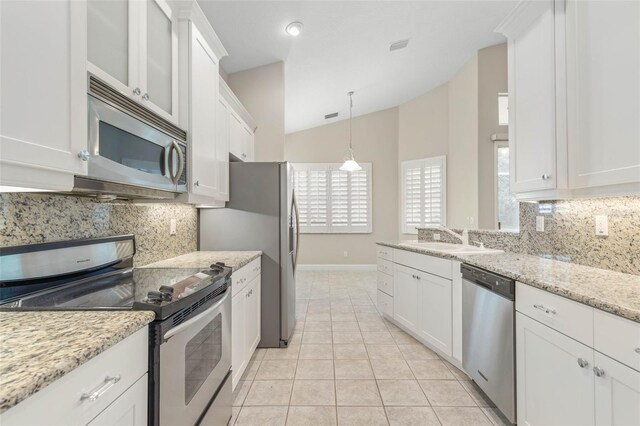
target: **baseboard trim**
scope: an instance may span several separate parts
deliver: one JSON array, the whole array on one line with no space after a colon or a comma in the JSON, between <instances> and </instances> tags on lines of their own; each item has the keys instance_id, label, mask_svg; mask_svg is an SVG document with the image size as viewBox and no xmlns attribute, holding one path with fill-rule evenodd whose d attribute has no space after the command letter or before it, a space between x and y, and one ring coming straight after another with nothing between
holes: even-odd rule
<instances>
[{"instance_id":1,"label":"baseboard trim","mask_svg":"<svg viewBox=\"0 0 640 426\"><path fill-rule=\"evenodd\" d=\"M325 271L376 271L376 264L302 264L297 266L297 269L303 271L310 271L314 270Z\"/></svg>"}]
</instances>

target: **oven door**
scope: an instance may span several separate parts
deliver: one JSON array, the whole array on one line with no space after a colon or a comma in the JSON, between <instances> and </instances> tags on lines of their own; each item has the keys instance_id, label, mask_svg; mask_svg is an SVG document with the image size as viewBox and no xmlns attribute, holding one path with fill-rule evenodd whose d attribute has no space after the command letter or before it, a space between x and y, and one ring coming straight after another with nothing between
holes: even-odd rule
<instances>
[{"instance_id":1,"label":"oven door","mask_svg":"<svg viewBox=\"0 0 640 426\"><path fill-rule=\"evenodd\" d=\"M164 333L160 347L160 369L159 422L160 426L178 425L193 426L207 408L231 367L231 303L230 290L227 290L222 298L205 311L170 329Z\"/></svg>"},{"instance_id":2,"label":"oven door","mask_svg":"<svg viewBox=\"0 0 640 426\"><path fill-rule=\"evenodd\" d=\"M94 97L88 95L88 139L89 151L88 178L174 192L186 192L186 144L173 138L150 125Z\"/></svg>"}]
</instances>

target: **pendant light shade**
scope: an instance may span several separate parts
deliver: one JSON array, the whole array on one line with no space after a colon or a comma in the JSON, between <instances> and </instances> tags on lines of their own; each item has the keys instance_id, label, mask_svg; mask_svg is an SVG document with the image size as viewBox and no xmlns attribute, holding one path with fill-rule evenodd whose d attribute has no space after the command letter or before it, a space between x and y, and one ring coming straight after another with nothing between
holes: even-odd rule
<instances>
[{"instance_id":1,"label":"pendant light shade","mask_svg":"<svg viewBox=\"0 0 640 426\"><path fill-rule=\"evenodd\" d=\"M352 109L353 105L352 98L354 91L348 92L350 104L349 127L349 153L345 160L343 164L339 169L342 171L346 171L350 172L363 170L362 168L356 161L353 153L352 142Z\"/></svg>"}]
</instances>

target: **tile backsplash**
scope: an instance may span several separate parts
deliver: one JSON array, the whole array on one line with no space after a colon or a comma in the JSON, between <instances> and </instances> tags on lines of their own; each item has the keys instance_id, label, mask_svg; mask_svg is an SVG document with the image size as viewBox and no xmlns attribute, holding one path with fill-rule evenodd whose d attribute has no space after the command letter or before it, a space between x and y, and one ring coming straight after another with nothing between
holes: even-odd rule
<instances>
[{"instance_id":1,"label":"tile backsplash","mask_svg":"<svg viewBox=\"0 0 640 426\"><path fill-rule=\"evenodd\" d=\"M134 234L136 238L136 254L134 258L135 267L197 250L197 209L191 205L177 204L134 203L127 201L99 202L91 198L74 196L26 193L1 193L0 198L0 247L55 241L128 234ZM175 219L177 226L176 235L169 235L170 219Z\"/></svg>"},{"instance_id":2,"label":"tile backsplash","mask_svg":"<svg viewBox=\"0 0 640 426\"><path fill-rule=\"evenodd\" d=\"M470 231L470 241L481 241L488 247L504 249L508 251L537 255L610 270L640 275L640 197L617 197L609 198L567 200L520 204L520 232L505 232L486 230ZM608 215L608 236L595 236L595 219L596 215ZM543 216L545 220L545 232L536 232L536 216ZM431 240L436 230L420 230L418 239ZM446 241L456 242L445 233L440 232L441 238Z\"/></svg>"}]
</instances>

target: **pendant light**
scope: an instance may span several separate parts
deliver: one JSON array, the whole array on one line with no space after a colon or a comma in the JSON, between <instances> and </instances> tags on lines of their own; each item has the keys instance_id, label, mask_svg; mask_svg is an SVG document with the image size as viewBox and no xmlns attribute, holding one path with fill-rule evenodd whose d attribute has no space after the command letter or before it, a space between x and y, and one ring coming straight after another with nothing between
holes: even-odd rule
<instances>
[{"instance_id":1,"label":"pendant light","mask_svg":"<svg viewBox=\"0 0 640 426\"><path fill-rule=\"evenodd\" d=\"M352 147L352 110L353 104L352 97L355 92L351 91L347 94L349 97L350 104L349 127L349 151L348 155L345 159L344 163L339 169L342 171L347 171L349 172L362 170L362 168L355 160Z\"/></svg>"}]
</instances>

